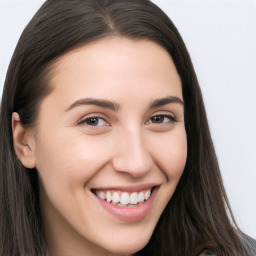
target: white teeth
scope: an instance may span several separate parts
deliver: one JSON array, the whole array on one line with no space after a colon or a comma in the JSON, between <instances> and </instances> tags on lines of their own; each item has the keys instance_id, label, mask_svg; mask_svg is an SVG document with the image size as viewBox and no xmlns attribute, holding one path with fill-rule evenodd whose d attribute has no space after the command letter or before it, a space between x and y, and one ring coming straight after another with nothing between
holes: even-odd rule
<instances>
[{"instance_id":1,"label":"white teeth","mask_svg":"<svg viewBox=\"0 0 256 256\"><path fill-rule=\"evenodd\" d=\"M123 192L121 195L120 203L124 205L125 205L129 204L130 198L129 199L129 194L127 192Z\"/></svg>"},{"instance_id":2,"label":"white teeth","mask_svg":"<svg viewBox=\"0 0 256 256\"><path fill-rule=\"evenodd\" d=\"M120 197L118 193L119 192L114 192L112 198L112 202L116 204L120 202Z\"/></svg>"},{"instance_id":3,"label":"white teeth","mask_svg":"<svg viewBox=\"0 0 256 256\"><path fill-rule=\"evenodd\" d=\"M149 189L147 192L146 190L145 196L145 200L148 200L151 194L151 191Z\"/></svg>"},{"instance_id":4,"label":"white teeth","mask_svg":"<svg viewBox=\"0 0 256 256\"><path fill-rule=\"evenodd\" d=\"M111 194L108 190L106 194L107 202L111 202L112 198Z\"/></svg>"},{"instance_id":5,"label":"white teeth","mask_svg":"<svg viewBox=\"0 0 256 256\"><path fill-rule=\"evenodd\" d=\"M137 198L138 202L143 202L144 200L144 193L142 192L140 192L138 196L138 200Z\"/></svg>"},{"instance_id":6,"label":"white teeth","mask_svg":"<svg viewBox=\"0 0 256 256\"><path fill-rule=\"evenodd\" d=\"M130 195L130 204L137 204L137 194L138 193L134 192Z\"/></svg>"},{"instance_id":7,"label":"white teeth","mask_svg":"<svg viewBox=\"0 0 256 256\"><path fill-rule=\"evenodd\" d=\"M97 196L102 199L104 199L102 200L106 199L105 194L103 191L98 191L100 192L96 192Z\"/></svg>"},{"instance_id":8,"label":"white teeth","mask_svg":"<svg viewBox=\"0 0 256 256\"><path fill-rule=\"evenodd\" d=\"M100 191L95 191L95 194L100 198L107 201L107 202L115 204L121 207L133 207L139 204L139 205L150 198L151 194L151 189L150 189L146 191L142 191L138 193L136 192L132 192L129 196L129 193L127 192L118 192L116 191L111 193L110 191L106 191L106 192L99 190Z\"/></svg>"}]
</instances>

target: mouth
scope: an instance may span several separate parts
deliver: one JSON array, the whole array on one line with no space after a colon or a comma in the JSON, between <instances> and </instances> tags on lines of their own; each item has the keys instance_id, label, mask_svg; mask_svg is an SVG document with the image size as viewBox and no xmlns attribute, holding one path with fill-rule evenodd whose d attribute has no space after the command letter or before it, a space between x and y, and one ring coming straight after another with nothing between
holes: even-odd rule
<instances>
[{"instance_id":1,"label":"mouth","mask_svg":"<svg viewBox=\"0 0 256 256\"><path fill-rule=\"evenodd\" d=\"M133 222L142 220L149 215L152 210L154 206L154 202L159 189L160 185L152 184L142 185L137 186L125 187L119 187L97 188L91 189L91 191L99 205L103 211L105 210L118 219L122 221L129 222Z\"/></svg>"},{"instance_id":2,"label":"mouth","mask_svg":"<svg viewBox=\"0 0 256 256\"><path fill-rule=\"evenodd\" d=\"M130 192L129 191L113 190L109 190L93 189L92 192L94 194L99 198L111 204L121 207L129 207L127 208L137 207L141 205L150 198L153 191L155 187L153 187L146 190Z\"/></svg>"}]
</instances>

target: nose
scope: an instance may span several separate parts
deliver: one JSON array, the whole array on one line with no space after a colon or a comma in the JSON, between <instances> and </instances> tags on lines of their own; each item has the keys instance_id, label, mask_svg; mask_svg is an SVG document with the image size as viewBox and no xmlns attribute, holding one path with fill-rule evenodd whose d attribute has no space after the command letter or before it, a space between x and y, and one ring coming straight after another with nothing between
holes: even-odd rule
<instances>
[{"instance_id":1,"label":"nose","mask_svg":"<svg viewBox=\"0 0 256 256\"><path fill-rule=\"evenodd\" d=\"M140 131L130 131L125 133L124 133L119 136L116 142L116 154L113 158L113 167L116 172L121 172L126 173L136 178L144 176L149 172L150 172L153 166L153 161L149 151L147 148L146 143L143 139Z\"/></svg>"}]
</instances>

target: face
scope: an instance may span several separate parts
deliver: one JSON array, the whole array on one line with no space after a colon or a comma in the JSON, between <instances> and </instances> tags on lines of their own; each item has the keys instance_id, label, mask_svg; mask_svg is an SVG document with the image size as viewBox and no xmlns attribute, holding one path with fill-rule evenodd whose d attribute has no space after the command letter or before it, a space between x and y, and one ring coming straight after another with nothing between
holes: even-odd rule
<instances>
[{"instance_id":1,"label":"face","mask_svg":"<svg viewBox=\"0 0 256 256\"><path fill-rule=\"evenodd\" d=\"M174 192L185 166L187 149L181 82L172 60L165 49L151 41L112 38L97 41L72 51L61 57L54 67L54 76L51 81L54 90L42 101L39 114L39 123L36 129L33 147L35 166L38 171L40 188L40 201L44 226L50 250L58 255L129 255L143 248L149 240L160 216Z\"/></svg>"}]
</instances>

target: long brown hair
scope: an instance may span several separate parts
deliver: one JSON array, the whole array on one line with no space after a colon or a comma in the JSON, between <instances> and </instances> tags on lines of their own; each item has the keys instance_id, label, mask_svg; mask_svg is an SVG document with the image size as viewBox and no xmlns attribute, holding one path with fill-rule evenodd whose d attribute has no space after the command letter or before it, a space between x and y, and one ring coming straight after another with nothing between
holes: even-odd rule
<instances>
[{"instance_id":1,"label":"long brown hair","mask_svg":"<svg viewBox=\"0 0 256 256\"><path fill-rule=\"evenodd\" d=\"M105 37L120 36L136 40L147 39L157 42L168 51L174 62L182 82L183 97L185 104L185 124L188 146L188 156L184 172L174 194L163 213L147 246L135 255L176 255L196 255L206 247L218 255L248 255L241 242L238 229L233 227L235 223L223 185L213 145L210 134L202 96L189 54L179 33L169 18L155 5L147 0L48 0L42 6L27 26L21 36L11 61L5 82L0 112L0 255L47 255L47 249L40 214L37 174L36 170L28 170L20 162L14 152L12 136L11 118L12 112L18 112L23 124L29 126L36 126L40 102L51 90L49 83L51 72L51 66L57 58L74 48ZM233 224L229 220L228 213L231 217Z\"/></svg>"}]
</instances>

